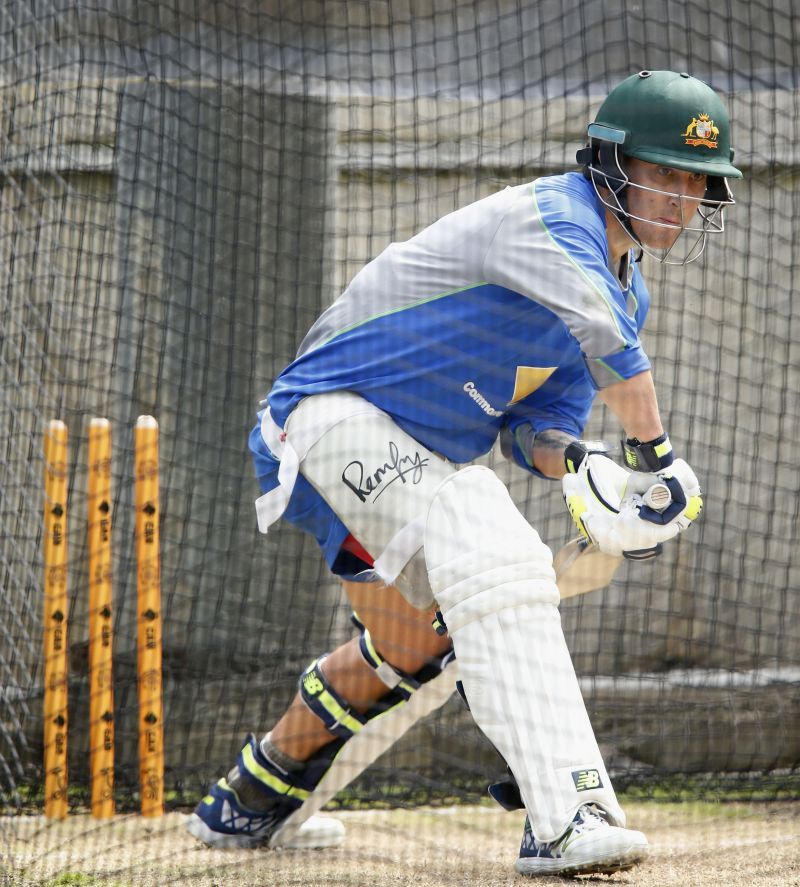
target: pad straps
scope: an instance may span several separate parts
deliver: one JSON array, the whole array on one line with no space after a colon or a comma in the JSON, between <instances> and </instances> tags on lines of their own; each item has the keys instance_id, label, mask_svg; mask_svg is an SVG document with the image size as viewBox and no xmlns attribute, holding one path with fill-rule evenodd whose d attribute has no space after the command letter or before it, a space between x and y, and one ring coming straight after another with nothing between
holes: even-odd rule
<instances>
[{"instance_id":1,"label":"pad straps","mask_svg":"<svg viewBox=\"0 0 800 887\"><path fill-rule=\"evenodd\" d=\"M350 705L333 687L325 676L321 666L328 653L313 662L303 671L299 681L299 692L304 703L322 722L328 731L339 738L348 739L361 730L368 721L408 701L417 689L440 674L454 657L452 650L439 659L433 660L418 671L414 676L408 675L385 661L373 644L369 631L354 612L350 618L360 632L359 649L365 661L387 687L388 693L379 700L363 715L353 710Z\"/></svg>"},{"instance_id":2,"label":"pad straps","mask_svg":"<svg viewBox=\"0 0 800 887\"><path fill-rule=\"evenodd\" d=\"M367 719L350 708L348 703L339 695L328 681L320 666L328 654L324 655L310 664L301 675L299 683L299 692L304 703L323 723L328 731L338 737L348 738L361 730Z\"/></svg>"},{"instance_id":3,"label":"pad straps","mask_svg":"<svg viewBox=\"0 0 800 887\"><path fill-rule=\"evenodd\" d=\"M403 701L407 701L415 690L420 686L420 682L396 668L382 658L373 644L369 631L355 612L351 615L351 620L360 633L359 644L360 651L365 661L375 672L388 689L394 691Z\"/></svg>"}]
</instances>

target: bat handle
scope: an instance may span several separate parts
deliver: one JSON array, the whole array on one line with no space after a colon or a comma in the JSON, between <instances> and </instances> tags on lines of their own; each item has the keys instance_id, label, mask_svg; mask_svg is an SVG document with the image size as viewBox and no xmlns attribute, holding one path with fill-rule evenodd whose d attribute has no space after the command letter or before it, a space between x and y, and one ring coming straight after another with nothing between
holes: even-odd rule
<instances>
[{"instance_id":1,"label":"bat handle","mask_svg":"<svg viewBox=\"0 0 800 887\"><path fill-rule=\"evenodd\" d=\"M663 512L672 502L672 495L667 485L661 482L657 482L648 488L641 497L645 505L658 512Z\"/></svg>"}]
</instances>

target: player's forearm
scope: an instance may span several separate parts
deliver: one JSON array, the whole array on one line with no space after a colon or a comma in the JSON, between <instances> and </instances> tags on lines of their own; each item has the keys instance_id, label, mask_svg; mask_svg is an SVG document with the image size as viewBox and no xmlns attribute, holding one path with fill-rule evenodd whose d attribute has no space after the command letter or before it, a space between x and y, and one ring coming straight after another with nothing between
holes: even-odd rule
<instances>
[{"instance_id":1,"label":"player's forearm","mask_svg":"<svg viewBox=\"0 0 800 887\"><path fill-rule=\"evenodd\" d=\"M649 441L659 437L664 431L660 417L656 394L651 373L648 371L607 387L599 392L599 397L619 420L628 438L636 438L642 441Z\"/></svg>"},{"instance_id":2,"label":"player's forearm","mask_svg":"<svg viewBox=\"0 0 800 887\"><path fill-rule=\"evenodd\" d=\"M536 434L533 445L532 460L536 469L547 477L554 479L561 479L566 473L565 456L564 452L567 446L577 438L567 433L554 429L548 429Z\"/></svg>"},{"instance_id":3,"label":"player's forearm","mask_svg":"<svg viewBox=\"0 0 800 887\"><path fill-rule=\"evenodd\" d=\"M627 438L642 441L652 441L661 436L664 431L661 421L654 384L651 373L647 371L603 389L599 394L600 398L618 419L624 430ZM548 478L559 479L567 473L564 450L575 438L568 433L555 429L548 429L535 435L532 451L532 460L536 469Z\"/></svg>"}]
</instances>

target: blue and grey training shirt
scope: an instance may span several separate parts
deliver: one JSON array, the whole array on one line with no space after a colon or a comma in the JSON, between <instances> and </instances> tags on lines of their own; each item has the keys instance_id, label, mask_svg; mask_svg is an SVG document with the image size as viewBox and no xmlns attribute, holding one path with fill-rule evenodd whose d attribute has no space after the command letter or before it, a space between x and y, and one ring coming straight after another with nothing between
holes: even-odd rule
<instances>
[{"instance_id":1,"label":"blue and grey training shirt","mask_svg":"<svg viewBox=\"0 0 800 887\"><path fill-rule=\"evenodd\" d=\"M567 173L508 188L445 216L409 240L392 244L358 273L336 302L321 315L303 340L295 360L278 377L268 399L273 418L281 426L301 397L343 389L358 393L389 414L415 439L454 462L468 462L489 450L504 425L517 441L522 425L536 432L552 427L580 436L597 389L645 371L651 366L638 338L649 306L649 295L637 265L624 285L610 268L603 207L589 182L579 173ZM514 459L530 470L529 454L514 444Z\"/></svg>"}]
</instances>

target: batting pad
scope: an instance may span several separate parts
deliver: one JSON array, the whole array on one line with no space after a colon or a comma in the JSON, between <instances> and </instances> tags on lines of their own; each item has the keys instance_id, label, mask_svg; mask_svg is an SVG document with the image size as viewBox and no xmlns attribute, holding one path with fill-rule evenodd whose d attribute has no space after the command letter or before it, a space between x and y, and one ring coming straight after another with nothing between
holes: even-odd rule
<instances>
[{"instance_id":1,"label":"batting pad","mask_svg":"<svg viewBox=\"0 0 800 887\"><path fill-rule=\"evenodd\" d=\"M411 604L419 609L431 607L433 600L425 569L409 571L404 582L397 579L422 548L426 516L431 501L441 482L456 470L450 463L428 450L395 424L393 420L362 398L349 392L335 392L306 398L295 408L287 422L288 439L305 441L311 435L314 441L301 458L302 473L328 503L350 532L374 559L374 578L396 586ZM321 416L325 427L318 431Z\"/></svg>"},{"instance_id":2,"label":"batting pad","mask_svg":"<svg viewBox=\"0 0 800 887\"><path fill-rule=\"evenodd\" d=\"M457 472L442 483L429 509L424 548L431 583L454 645L461 679L474 720L505 759L518 783L537 840L550 842L563 834L580 805L594 801L603 807L613 824L624 826L626 818L617 801L593 733L561 627L558 609L559 596L550 551L515 507L503 483L488 469L478 465Z\"/></svg>"}]
</instances>

